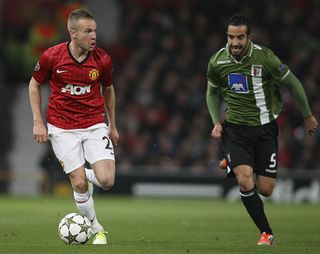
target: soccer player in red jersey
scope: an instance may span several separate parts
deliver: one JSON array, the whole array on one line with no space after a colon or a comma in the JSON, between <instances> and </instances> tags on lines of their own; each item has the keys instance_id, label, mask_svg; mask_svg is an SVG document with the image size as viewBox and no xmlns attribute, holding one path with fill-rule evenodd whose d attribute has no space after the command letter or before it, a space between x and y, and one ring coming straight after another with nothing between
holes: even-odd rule
<instances>
[{"instance_id":1,"label":"soccer player in red jersey","mask_svg":"<svg viewBox=\"0 0 320 254\"><path fill-rule=\"evenodd\" d=\"M96 216L92 194L89 187L92 183L106 190L113 186L115 177L115 162L113 146L117 144L119 137L115 122L115 93L112 81L112 61L107 53L96 46L96 23L93 16L85 10L77 9L70 14L67 23L71 41L62 43L49 48L43 53L34 70L29 86L29 93L34 122L33 133L34 139L40 143L47 142L50 138L53 149L65 172L69 177L74 193L74 198L79 212L90 219L92 223L92 230L95 235L92 244L107 244L106 233L103 227L98 221ZM47 112L47 127L42 115L41 104L41 86L49 81L51 93L49 100ZM85 169L85 159L92 165L93 170Z\"/></svg>"}]
</instances>

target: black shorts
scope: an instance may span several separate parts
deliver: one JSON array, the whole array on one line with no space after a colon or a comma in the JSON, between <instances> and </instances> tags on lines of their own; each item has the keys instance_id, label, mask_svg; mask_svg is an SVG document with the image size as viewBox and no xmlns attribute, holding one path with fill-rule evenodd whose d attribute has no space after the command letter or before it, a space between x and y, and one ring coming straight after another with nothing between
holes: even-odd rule
<instances>
[{"instance_id":1,"label":"black shorts","mask_svg":"<svg viewBox=\"0 0 320 254\"><path fill-rule=\"evenodd\" d=\"M231 169L239 165L248 165L252 167L255 174L269 177L276 178L277 174L278 143L278 127L276 121L271 122L260 126L248 126L224 122L223 127L223 136L222 141L224 153L228 165ZM232 170L228 174L229 177L234 175Z\"/></svg>"}]
</instances>

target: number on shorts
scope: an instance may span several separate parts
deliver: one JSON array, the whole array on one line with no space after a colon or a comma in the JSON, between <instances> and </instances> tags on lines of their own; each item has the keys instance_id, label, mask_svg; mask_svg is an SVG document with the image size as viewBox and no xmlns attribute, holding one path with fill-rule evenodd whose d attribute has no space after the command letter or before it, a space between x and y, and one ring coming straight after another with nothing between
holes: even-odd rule
<instances>
[{"instance_id":1,"label":"number on shorts","mask_svg":"<svg viewBox=\"0 0 320 254\"><path fill-rule=\"evenodd\" d=\"M105 148L106 149L112 150L112 147L110 146L111 142L109 138L107 136L103 136L102 140L103 138L103 140L107 139L107 144Z\"/></svg>"},{"instance_id":2,"label":"number on shorts","mask_svg":"<svg viewBox=\"0 0 320 254\"><path fill-rule=\"evenodd\" d=\"M276 153L273 153L270 158L270 163L269 168L275 168L276 164Z\"/></svg>"}]
</instances>

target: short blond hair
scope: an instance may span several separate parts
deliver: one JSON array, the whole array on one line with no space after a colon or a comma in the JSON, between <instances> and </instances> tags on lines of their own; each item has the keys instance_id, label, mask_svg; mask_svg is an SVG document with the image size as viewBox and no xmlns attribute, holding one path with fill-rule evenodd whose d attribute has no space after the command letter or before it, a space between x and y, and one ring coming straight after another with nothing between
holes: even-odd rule
<instances>
[{"instance_id":1,"label":"short blond hair","mask_svg":"<svg viewBox=\"0 0 320 254\"><path fill-rule=\"evenodd\" d=\"M92 14L88 11L83 9L77 9L73 11L72 11L69 16L67 22L68 30L73 29L75 29L75 22L81 19L87 19L94 20L94 18Z\"/></svg>"}]
</instances>

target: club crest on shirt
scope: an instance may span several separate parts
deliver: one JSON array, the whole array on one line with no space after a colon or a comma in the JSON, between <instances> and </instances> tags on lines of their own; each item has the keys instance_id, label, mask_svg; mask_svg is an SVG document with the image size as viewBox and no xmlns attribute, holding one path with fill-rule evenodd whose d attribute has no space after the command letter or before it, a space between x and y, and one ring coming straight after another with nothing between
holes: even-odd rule
<instances>
[{"instance_id":1,"label":"club crest on shirt","mask_svg":"<svg viewBox=\"0 0 320 254\"><path fill-rule=\"evenodd\" d=\"M89 78L94 81L95 80L99 77L99 71L97 69L93 69L91 70L90 70L89 74Z\"/></svg>"},{"instance_id":2,"label":"club crest on shirt","mask_svg":"<svg viewBox=\"0 0 320 254\"><path fill-rule=\"evenodd\" d=\"M251 75L254 77L262 77L262 65L252 65L251 70Z\"/></svg>"}]
</instances>

